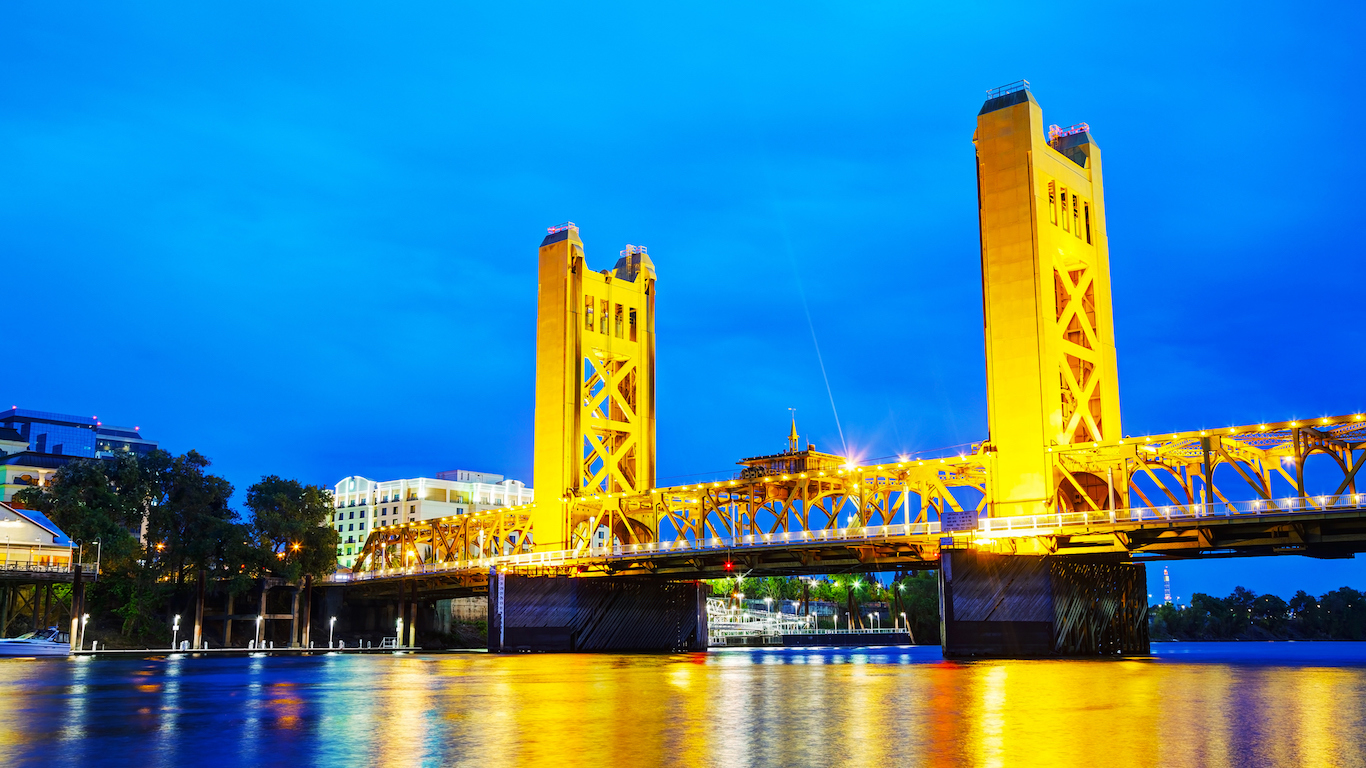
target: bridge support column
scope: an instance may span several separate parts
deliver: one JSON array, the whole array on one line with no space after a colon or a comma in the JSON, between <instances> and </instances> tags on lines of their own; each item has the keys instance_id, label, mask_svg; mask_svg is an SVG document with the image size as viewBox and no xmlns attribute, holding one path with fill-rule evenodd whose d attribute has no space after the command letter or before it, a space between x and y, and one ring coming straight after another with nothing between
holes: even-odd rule
<instances>
[{"instance_id":1,"label":"bridge support column","mask_svg":"<svg viewBox=\"0 0 1366 768\"><path fill-rule=\"evenodd\" d=\"M1108 656L1143 655L1150 653L1145 565L1111 559L996 555L967 550L946 550L940 555L941 635L945 658L984 657Z\"/></svg>"},{"instance_id":2,"label":"bridge support column","mask_svg":"<svg viewBox=\"0 0 1366 768\"><path fill-rule=\"evenodd\" d=\"M707 647L706 588L701 582L679 582L647 577L596 577L592 578L538 577L494 573L489 579L488 644L490 652L546 651L581 652L608 652L631 651L656 652L705 651Z\"/></svg>"}]
</instances>

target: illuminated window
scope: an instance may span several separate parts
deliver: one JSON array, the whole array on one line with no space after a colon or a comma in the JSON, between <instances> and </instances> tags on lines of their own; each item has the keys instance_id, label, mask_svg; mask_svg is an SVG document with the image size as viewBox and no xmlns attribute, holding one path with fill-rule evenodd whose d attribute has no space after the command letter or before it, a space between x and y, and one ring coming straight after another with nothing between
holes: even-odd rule
<instances>
[{"instance_id":1,"label":"illuminated window","mask_svg":"<svg viewBox=\"0 0 1366 768\"><path fill-rule=\"evenodd\" d=\"M1056 192L1055 181L1049 181L1047 186L1048 208L1051 224L1057 225Z\"/></svg>"},{"instance_id":2,"label":"illuminated window","mask_svg":"<svg viewBox=\"0 0 1366 768\"><path fill-rule=\"evenodd\" d=\"M615 307L614 324L615 336L618 338L622 338L623 334L623 308L621 304L616 304Z\"/></svg>"},{"instance_id":3,"label":"illuminated window","mask_svg":"<svg viewBox=\"0 0 1366 768\"><path fill-rule=\"evenodd\" d=\"M1066 187L1060 189L1060 199L1062 211L1062 224L1064 231L1069 231L1068 226L1068 217L1067 213L1068 207L1068 193Z\"/></svg>"},{"instance_id":4,"label":"illuminated window","mask_svg":"<svg viewBox=\"0 0 1366 768\"><path fill-rule=\"evenodd\" d=\"M594 330L594 297L588 295L585 299L585 329L590 331Z\"/></svg>"},{"instance_id":5,"label":"illuminated window","mask_svg":"<svg viewBox=\"0 0 1366 768\"><path fill-rule=\"evenodd\" d=\"M1089 203L1083 205L1086 240L1088 244L1092 244L1091 227L1089 209Z\"/></svg>"},{"instance_id":6,"label":"illuminated window","mask_svg":"<svg viewBox=\"0 0 1366 768\"><path fill-rule=\"evenodd\" d=\"M602 334L606 334L610 333L608 325L609 302L605 299L600 302L600 314L599 329Z\"/></svg>"},{"instance_id":7,"label":"illuminated window","mask_svg":"<svg viewBox=\"0 0 1366 768\"><path fill-rule=\"evenodd\" d=\"M637 342L637 312L635 308L631 308L629 311L629 340L633 342Z\"/></svg>"}]
</instances>

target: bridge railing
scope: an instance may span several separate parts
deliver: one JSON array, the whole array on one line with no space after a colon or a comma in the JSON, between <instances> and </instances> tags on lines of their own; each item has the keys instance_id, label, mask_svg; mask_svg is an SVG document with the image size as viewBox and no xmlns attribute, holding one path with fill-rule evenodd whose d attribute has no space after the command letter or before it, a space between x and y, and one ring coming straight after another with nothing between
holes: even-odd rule
<instances>
[{"instance_id":1,"label":"bridge railing","mask_svg":"<svg viewBox=\"0 0 1366 768\"><path fill-rule=\"evenodd\" d=\"M572 550L537 551L445 562L425 563L404 567L332 575L325 580L334 583L344 583L455 571L476 570L506 566L563 566L587 559L596 560L626 558L682 552L700 552L835 542L857 542L917 535L937 535L941 529L938 521L909 524L842 528L813 531L797 531L727 537L713 537L695 541L691 540L621 544Z\"/></svg>"},{"instance_id":2,"label":"bridge railing","mask_svg":"<svg viewBox=\"0 0 1366 768\"><path fill-rule=\"evenodd\" d=\"M1188 520L1192 519L1253 517L1290 514L1320 514L1325 512L1366 509L1366 494L1338 494L1231 502L1222 501L1161 506L1023 516L979 518L977 531L985 533L1026 533L1067 528Z\"/></svg>"}]
</instances>

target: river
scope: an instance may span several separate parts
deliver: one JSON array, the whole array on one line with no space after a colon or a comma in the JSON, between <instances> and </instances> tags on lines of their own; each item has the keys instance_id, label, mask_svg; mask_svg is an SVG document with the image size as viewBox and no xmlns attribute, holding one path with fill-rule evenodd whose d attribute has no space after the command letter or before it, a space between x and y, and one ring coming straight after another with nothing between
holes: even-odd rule
<instances>
[{"instance_id":1,"label":"river","mask_svg":"<svg viewBox=\"0 0 1366 768\"><path fill-rule=\"evenodd\" d=\"M1366 643L1154 643L1154 657L1140 660L944 662L937 647L838 650L734 649L687 655L438 655L200 658L10 660L0 661L0 765L125 766L632 766L987 766L1032 765L1142 766L1366 766Z\"/></svg>"}]
</instances>

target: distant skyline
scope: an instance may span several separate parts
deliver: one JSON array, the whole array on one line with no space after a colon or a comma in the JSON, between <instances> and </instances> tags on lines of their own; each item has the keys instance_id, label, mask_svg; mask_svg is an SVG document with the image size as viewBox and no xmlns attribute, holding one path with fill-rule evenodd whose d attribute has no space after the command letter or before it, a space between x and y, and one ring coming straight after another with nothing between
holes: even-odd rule
<instances>
[{"instance_id":1,"label":"distant skyline","mask_svg":"<svg viewBox=\"0 0 1366 768\"><path fill-rule=\"evenodd\" d=\"M1123 420L1129 434L1362 411L1363 336L1340 292L1362 284L1362 133L1360 5L1340 3L1312 15L1277 5L1209 4L1156 14L1150 6L1092 7L1079 17L1006 5L857 7L805 5L560 7L245 3L215 10L159 3L99 5L76 13L37 4L0 10L0 242L7 269L10 352L0 405L75 413L135 426L173 452L198 449L243 492L264 473L328 485L351 473L385 480L465 467L530 481L537 246L547 225L576 221L592 268L609 268L626 243L647 245L658 270L658 433L661 482L731 470L736 459L782 448L792 407L800 431L821 449L873 457L971 443L987 437L973 129L986 89L1027 77L1049 124L1088 122L1103 154ZM1176 594L1229 592L1238 583L1264 593L1366 586L1362 562L1270 558L1171 564ZM834 417L812 335L814 331L839 417ZM1160 564L1148 576L1160 598Z\"/></svg>"}]
</instances>

